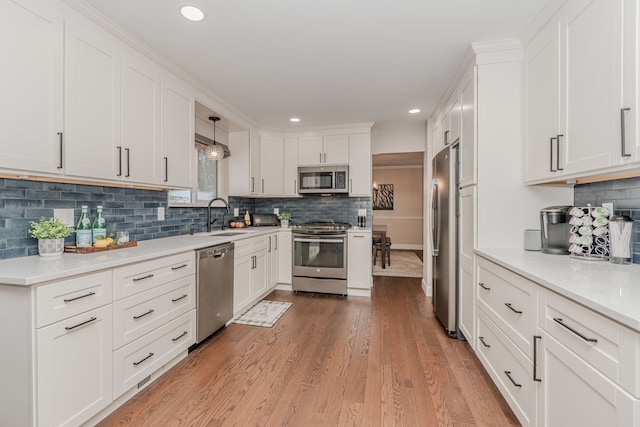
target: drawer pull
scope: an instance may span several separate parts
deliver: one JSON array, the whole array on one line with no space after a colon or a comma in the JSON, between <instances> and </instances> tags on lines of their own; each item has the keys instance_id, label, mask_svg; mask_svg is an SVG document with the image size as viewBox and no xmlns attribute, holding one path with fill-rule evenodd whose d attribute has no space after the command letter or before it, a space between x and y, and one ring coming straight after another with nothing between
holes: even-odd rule
<instances>
[{"instance_id":1,"label":"drawer pull","mask_svg":"<svg viewBox=\"0 0 640 427\"><path fill-rule=\"evenodd\" d=\"M523 312L519 310L517 310L514 308L513 308L511 303L505 303L505 307L506 305L509 309L518 314L522 314Z\"/></svg>"},{"instance_id":2,"label":"drawer pull","mask_svg":"<svg viewBox=\"0 0 640 427\"><path fill-rule=\"evenodd\" d=\"M185 294L184 295L175 299L172 299L172 303L173 301L174 303L183 299L187 297L189 295Z\"/></svg>"},{"instance_id":3,"label":"drawer pull","mask_svg":"<svg viewBox=\"0 0 640 427\"><path fill-rule=\"evenodd\" d=\"M149 274L149 275L137 278L131 279L135 282L150 278L154 277L154 275L153 274Z\"/></svg>"},{"instance_id":4,"label":"drawer pull","mask_svg":"<svg viewBox=\"0 0 640 427\"><path fill-rule=\"evenodd\" d=\"M562 318L553 318L554 321L562 326L575 334L584 340L588 342L598 343L597 342L598 340L594 338L589 338L579 332L571 327L564 323Z\"/></svg>"},{"instance_id":5,"label":"drawer pull","mask_svg":"<svg viewBox=\"0 0 640 427\"><path fill-rule=\"evenodd\" d=\"M537 340L543 338L540 336L533 336L533 380L539 382L543 381L539 378L537 378Z\"/></svg>"},{"instance_id":6,"label":"drawer pull","mask_svg":"<svg viewBox=\"0 0 640 427\"><path fill-rule=\"evenodd\" d=\"M510 380L514 386L518 387L522 387L522 385L515 382L511 375L511 372L509 371L504 371L504 372Z\"/></svg>"},{"instance_id":7,"label":"drawer pull","mask_svg":"<svg viewBox=\"0 0 640 427\"><path fill-rule=\"evenodd\" d=\"M185 264L175 267L170 268L174 271L177 270L184 268L188 266L188 264Z\"/></svg>"},{"instance_id":8,"label":"drawer pull","mask_svg":"<svg viewBox=\"0 0 640 427\"><path fill-rule=\"evenodd\" d=\"M153 308L152 310L151 308L149 311L137 316L133 316L133 319L137 320L141 318L154 312Z\"/></svg>"},{"instance_id":9,"label":"drawer pull","mask_svg":"<svg viewBox=\"0 0 640 427\"><path fill-rule=\"evenodd\" d=\"M74 298L66 299L62 300L66 303L70 302L87 297L95 295L95 292L91 292Z\"/></svg>"},{"instance_id":10,"label":"drawer pull","mask_svg":"<svg viewBox=\"0 0 640 427\"><path fill-rule=\"evenodd\" d=\"M492 347L484 341L484 337L479 337L479 339L484 346L484 347L488 348Z\"/></svg>"},{"instance_id":11,"label":"drawer pull","mask_svg":"<svg viewBox=\"0 0 640 427\"><path fill-rule=\"evenodd\" d=\"M95 317L93 317L88 320L75 325L70 327L65 327L65 330L72 330L84 325L85 325L94 321L98 319Z\"/></svg>"},{"instance_id":12,"label":"drawer pull","mask_svg":"<svg viewBox=\"0 0 640 427\"><path fill-rule=\"evenodd\" d=\"M144 358L137 362L133 362L133 365L136 366L140 365L142 363L153 356L154 356L154 353L149 353L148 356L144 357Z\"/></svg>"},{"instance_id":13,"label":"drawer pull","mask_svg":"<svg viewBox=\"0 0 640 427\"><path fill-rule=\"evenodd\" d=\"M188 334L187 330L186 332L185 330L182 334L175 338L172 338L172 341L175 342L179 340Z\"/></svg>"},{"instance_id":14,"label":"drawer pull","mask_svg":"<svg viewBox=\"0 0 640 427\"><path fill-rule=\"evenodd\" d=\"M491 288L486 286L484 283L480 282L479 285L482 288L488 291L492 290L491 289Z\"/></svg>"}]
</instances>

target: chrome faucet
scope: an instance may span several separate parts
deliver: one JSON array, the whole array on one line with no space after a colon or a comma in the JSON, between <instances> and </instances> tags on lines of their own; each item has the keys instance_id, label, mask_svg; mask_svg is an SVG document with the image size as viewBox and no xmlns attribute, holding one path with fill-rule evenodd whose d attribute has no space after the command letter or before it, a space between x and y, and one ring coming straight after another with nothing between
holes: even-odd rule
<instances>
[{"instance_id":1,"label":"chrome faucet","mask_svg":"<svg viewBox=\"0 0 640 427\"><path fill-rule=\"evenodd\" d=\"M208 202L207 213L207 232L211 232L211 226L213 222L212 220L211 222L211 207L212 203L218 200L222 201L225 205L227 214L231 214L230 209L228 202L224 198L216 197L215 197ZM223 220L222 229L224 229L224 214L223 216Z\"/></svg>"}]
</instances>

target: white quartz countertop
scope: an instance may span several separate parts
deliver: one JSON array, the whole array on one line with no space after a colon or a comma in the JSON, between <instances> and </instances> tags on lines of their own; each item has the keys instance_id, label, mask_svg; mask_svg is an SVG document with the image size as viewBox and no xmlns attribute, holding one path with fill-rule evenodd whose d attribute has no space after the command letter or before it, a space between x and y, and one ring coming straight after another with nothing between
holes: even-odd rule
<instances>
[{"instance_id":1,"label":"white quartz countertop","mask_svg":"<svg viewBox=\"0 0 640 427\"><path fill-rule=\"evenodd\" d=\"M640 333L640 265L618 265L603 261L590 261L570 258L569 256L543 254L539 252L520 249L476 249L476 254L504 267L620 323Z\"/></svg>"},{"instance_id":2,"label":"white quartz countertop","mask_svg":"<svg viewBox=\"0 0 640 427\"><path fill-rule=\"evenodd\" d=\"M149 240L137 242L139 246L89 254L65 253L58 257L47 257L33 256L9 259L0 261L0 285L8 285L29 286L77 275L139 262L154 258L190 251L227 242L235 241L283 230L279 227L261 227L257 228L244 229L234 236L219 236L215 234L238 231L233 229L222 232L202 233Z\"/></svg>"}]
</instances>

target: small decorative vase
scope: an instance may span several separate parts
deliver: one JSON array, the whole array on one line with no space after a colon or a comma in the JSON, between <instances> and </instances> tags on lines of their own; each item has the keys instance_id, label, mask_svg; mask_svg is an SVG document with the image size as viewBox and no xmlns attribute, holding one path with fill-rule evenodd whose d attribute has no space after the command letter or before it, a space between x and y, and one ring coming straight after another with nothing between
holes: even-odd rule
<instances>
[{"instance_id":1,"label":"small decorative vase","mask_svg":"<svg viewBox=\"0 0 640 427\"><path fill-rule=\"evenodd\" d=\"M286 228L289 226L289 220L280 220L281 224L281 227Z\"/></svg>"},{"instance_id":2,"label":"small decorative vase","mask_svg":"<svg viewBox=\"0 0 640 427\"><path fill-rule=\"evenodd\" d=\"M63 254L64 250L64 238L57 239L38 239L38 247L39 255L45 257L58 256Z\"/></svg>"}]
</instances>

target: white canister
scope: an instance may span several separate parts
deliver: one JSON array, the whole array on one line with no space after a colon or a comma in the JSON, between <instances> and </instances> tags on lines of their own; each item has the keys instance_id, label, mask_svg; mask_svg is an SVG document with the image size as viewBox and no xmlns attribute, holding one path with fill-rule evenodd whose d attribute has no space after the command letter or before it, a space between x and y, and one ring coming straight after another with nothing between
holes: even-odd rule
<instances>
[{"instance_id":1,"label":"white canister","mask_svg":"<svg viewBox=\"0 0 640 427\"><path fill-rule=\"evenodd\" d=\"M632 261L632 240L631 240L633 225L633 221L630 217L622 215L615 215L610 217L609 221L610 237L610 262L618 264L630 264Z\"/></svg>"},{"instance_id":2,"label":"white canister","mask_svg":"<svg viewBox=\"0 0 640 427\"><path fill-rule=\"evenodd\" d=\"M541 231L538 229L525 229L524 234L524 249L530 251L539 251L541 248Z\"/></svg>"}]
</instances>

